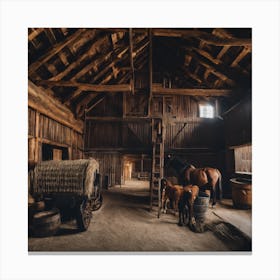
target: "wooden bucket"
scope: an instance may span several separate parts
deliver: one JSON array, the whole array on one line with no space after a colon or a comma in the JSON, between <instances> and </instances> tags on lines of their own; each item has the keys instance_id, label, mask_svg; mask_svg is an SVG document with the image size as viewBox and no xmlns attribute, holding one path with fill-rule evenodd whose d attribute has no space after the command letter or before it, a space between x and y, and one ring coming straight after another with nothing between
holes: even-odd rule
<instances>
[{"instance_id":1,"label":"wooden bucket","mask_svg":"<svg viewBox=\"0 0 280 280\"><path fill-rule=\"evenodd\" d=\"M197 221L204 222L205 218L209 205L209 200L210 200L209 196L205 193L199 193L199 196L195 199L194 204L194 216Z\"/></svg>"},{"instance_id":2,"label":"wooden bucket","mask_svg":"<svg viewBox=\"0 0 280 280\"><path fill-rule=\"evenodd\" d=\"M58 230L61 224L61 218L60 213L58 209L51 209L53 210L39 212L33 215L33 235L39 237L53 236Z\"/></svg>"},{"instance_id":3,"label":"wooden bucket","mask_svg":"<svg viewBox=\"0 0 280 280\"><path fill-rule=\"evenodd\" d=\"M234 207L241 209L250 209L252 205L252 186L250 182L251 181L244 180L237 178L232 178L234 179L230 179L230 183L232 190L232 198Z\"/></svg>"}]
</instances>

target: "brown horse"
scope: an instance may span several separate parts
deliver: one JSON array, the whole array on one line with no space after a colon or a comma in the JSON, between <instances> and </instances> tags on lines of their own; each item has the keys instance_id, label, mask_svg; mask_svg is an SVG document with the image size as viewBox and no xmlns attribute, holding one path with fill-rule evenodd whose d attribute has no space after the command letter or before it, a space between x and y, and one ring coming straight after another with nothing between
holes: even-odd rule
<instances>
[{"instance_id":1,"label":"brown horse","mask_svg":"<svg viewBox=\"0 0 280 280\"><path fill-rule=\"evenodd\" d=\"M176 211L178 211L178 206L179 200L183 191L183 190L182 186L178 185L172 185L172 183L166 179L164 177L161 181L161 190L162 198L161 205L163 214L164 213L166 213L167 207L167 202L169 199L171 207L172 208L174 209L174 213L176 216Z\"/></svg>"},{"instance_id":2,"label":"brown horse","mask_svg":"<svg viewBox=\"0 0 280 280\"><path fill-rule=\"evenodd\" d=\"M164 178L161 180L162 196L162 208L164 213L166 213L167 204L166 206L168 198L174 209L174 213L176 216L176 211L179 210L179 220L178 225L181 226L185 224L189 226L191 230L196 231L200 231L196 224L194 216L194 200L198 197L200 189L197 185L188 185L183 187L179 185L174 185L169 181Z\"/></svg>"},{"instance_id":3,"label":"brown horse","mask_svg":"<svg viewBox=\"0 0 280 280\"><path fill-rule=\"evenodd\" d=\"M221 199L222 190L221 185L221 174L219 170L215 168L208 167L200 168L195 168L195 167L191 165L185 169L185 177L187 184L194 184L199 186L200 190L205 192L210 197L211 191L212 193L212 205L213 207L216 203L217 195L217 187L219 188L219 192L220 198Z\"/></svg>"},{"instance_id":4,"label":"brown horse","mask_svg":"<svg viewBox=\"0 0 280 280\"><path fill-rule=\"evenodd\" d=\"M219 188L219 192L220 200L222 197L222 190L221 183L222 179L220 171L218 169L209 167L200 168L196 168L190 164L185 164L177 158L173 158L169 157L168 160L169 165L173 167L177 172L181 181L185 186L190 184L199 186L200 190L207 193L209 197L212 192L212 206L216 205L217 193L217 188Z\"/></svg>"},{"instance_id":5,"label":"brown horse","mask_svg":"<svg viewBox=\"0 0 280 280\"><path fill-rule=\"evenodd\" d=\"M179 220L178 225L181 226L185 224L189 225L192 230L194 230L195 226L194 210L193 207L195 199L198 197L199 191L199 187L195 185L188 185L183 187L183 191L181 194L178 205L179 211Z\"/></svg>"}]
</instances>

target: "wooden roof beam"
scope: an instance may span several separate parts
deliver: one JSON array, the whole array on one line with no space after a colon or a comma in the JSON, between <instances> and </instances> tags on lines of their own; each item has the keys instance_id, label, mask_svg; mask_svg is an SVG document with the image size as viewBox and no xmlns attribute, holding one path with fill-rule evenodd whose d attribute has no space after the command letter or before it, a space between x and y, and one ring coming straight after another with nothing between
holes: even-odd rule
<instances>
[{"instance_id":1,"label":"wooden roof beam","mask_svg":"<svg viewBox=\"0 0 280 280\"><path fill-rule=\"evenodd\" d=\"M242 51L240 53L234 60L231 64L231 67L235 67L237 66L241 67L237 64L251 51L249 48L244 47Z\"/></svg>"},{"instance_id":2,"label":"wooden roof beam","mask_svg":"<svg viewBox=\"0 0 280 280\"><path fill-rule=\"evenodd\" d=\"M152 30L153 36L172 37L183 37L181 38L193 37L204 41L209 44L217 46L251 46L251 38L229 38L226 36L222 38L198 29L183 29L161 28L155 28ZM113 32L128 32L128 29L122 28L110 28L106 29L105 27L104 31ZM135 28L133 32L147 32L147 29ZM223 29L217 29L220 33L227 30Z\"/></svg>"},{"instance_id":3,"label":"wooden roof beam","mask_svg":"<svg viewBox=\"0 0 280 280\"><path fill-rule=\"evenodd\" d=\"M37 69L49 60L60 51L65 47L79 39L81 36L85 36L90 33L93 32L92 30L80 29L70 36L64 40L64 41L57 44L50 49L49 52L48 52L41 57L32 64L30 65L28 70L29 74L30 75L34 73Z\"/></svg>"},{"instance_id":4,"label":"wooden roof beam","mask_svg":"<svg viewBox=\"0 0 280 280\"><path fill-rule=\"evenodd\" d=\"M28 35L28 41L31 41L39 35L44 31L44 28L32 28L32 32Z\"/></svg>"},{"instance_id":5,"label":"wooden roof beam","mask_svg":"<svg viewBox=\"0 0 280 280\"><path fill-rule=\"evenodd\" d=\"M213 63L213 64L218 65L222 65L224 64L223 61L217 58L212 57L212 55L205 51L201 49L196 48L192 48L196 53L204 57ZM238 63L232 63L230 67L235 67L237 71L243 74L248 75L249 75L248 71L247 71L239 66ZM244 59L243 58L249 51L249 49L245 48L248 51L244 54L245 53L239 54L241 55L240 59ZM236 59L239 59L238 56ZM239 62L241 60L238 60L238 61Z\"/></svg>"},{"instance_id":6,"label":"wooden roof beam","mask_svg":"<svg viewBox=\"0 0 280 280\"><path fill-rule=\"evenodd\" d=\"M75 87L79 87L80 90L104 93L107 92L131 92L131 84L103 85L96 85L64 81L56 82L44 81L40 81L36 83L40 85L51 86L49 87L56 86ZM151 87L153 93L158 94L167 94L190 95L196 95L219 96L224 96L228 95L233 91L224 89L223 90L211 89L201 89L167 88L163 88L161 84L152 84Z\"/></svg>"},{"instance_id":7,"label":"wooden roof beam","mask_svg":"<svg viewBox=\"0 0 280 280\"><path fill-rule=\"evenodd\" d=\"M64 70L54 77L53 77L49 80L54 81L58 81L62 79L74 69L79 66L82 62L84 60L89 57L93 56L95 53L97 48L101 45L108 39L107 36L103 36L93 43L89 49L75 61L72 63L66 68Z\"/></svg>"},{"instance_id":8,"label":"wooden roof beam","mask_svg":"<svg viewBox=\"0 0 280 280\"><path fill-rule=\"evenodd\" d=\"M232 90L224 89L205 89L177 88L163 88L161 84L153 84L152 89L154 94L165 95L179 95L198 96L228 96L232 94L233 92Z\"/></svg>"},{"instance_id":9,"label":"wooden roof beam","mask_svg":"<svg viewBox=\"0 0 280 280\"><path fill-rule=\"evenodd\" d=\"M54 81L44 80L40 80L35 82L37 83L35 84L42 86L52 87L56 86L61 87L77 87L81 90L85 91L102 92L130 92L131 90L131 85L129 84L106 85L98 84L98 85L68 81Z\"/></svg>"},{"instance_id":10,"label":"wooden roof beam","mask_svg":"<svg viewBox=\"0 0 280 280\"><path fill-rule=\"evenodd\" d=\"M203 65L205 68L209 69L209 71L219 78L227 83L232 86L234 86L236 82L229 77L220 71L216 69L217 68L204 61L194 54L192 54L193 58L195 58L199 64Z\"/></svg>"}]
</instances>

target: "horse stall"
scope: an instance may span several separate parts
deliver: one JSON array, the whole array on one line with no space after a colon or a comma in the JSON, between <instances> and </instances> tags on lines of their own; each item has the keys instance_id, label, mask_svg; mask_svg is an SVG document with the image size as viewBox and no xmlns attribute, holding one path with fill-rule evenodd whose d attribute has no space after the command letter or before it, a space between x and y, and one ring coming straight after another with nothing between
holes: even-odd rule
<instances>
[{"instance_id":1,"label":"horse stall","mask_svg":"<svg viewBox=\"0 0 280 280\"><path fill-rule=\"evenodd\" d=\"M181 252L252 252L252 246L252 94L251 90L252 52L252 30L248 28L210 28L28 28L28 199L30 232L28 238L28 252ZM46 216L53 227L48 234L32 234L32 228ZM89 163L95 163L91 171L86 171ZM67 204L62 213L62 203ZM52 200L53 207L47 207ZM92 180L87 184L87 177Z\"/></svg>"}]
</instances>

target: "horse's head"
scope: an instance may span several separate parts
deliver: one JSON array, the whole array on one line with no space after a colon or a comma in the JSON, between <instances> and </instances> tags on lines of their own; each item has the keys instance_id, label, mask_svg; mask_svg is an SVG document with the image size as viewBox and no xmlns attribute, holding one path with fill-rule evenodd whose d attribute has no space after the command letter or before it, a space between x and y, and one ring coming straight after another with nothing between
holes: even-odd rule
<instances>
[{"instance_id":1,"label":"horse's head","mask_svg":"<svg viewBox=\"0 0 280 280\"><path fill-rule=\"evenodd\" d=\"M162 192L166 190L167 187L171 187L172 186L171 182L166 179L167 178L162 178L161 181L161 190Z\"/></svg>"},{"instance_id":2,"label":"horse's head","mask_svg":"<svg viewBox=\"0 0 280 280\"><path fill-rule=\"evenodd\" d=\"M166 186L167 188L168 182L166 178L162 178L161 181L161 191L165 190Z\"/></svg>"}]
</instances>

